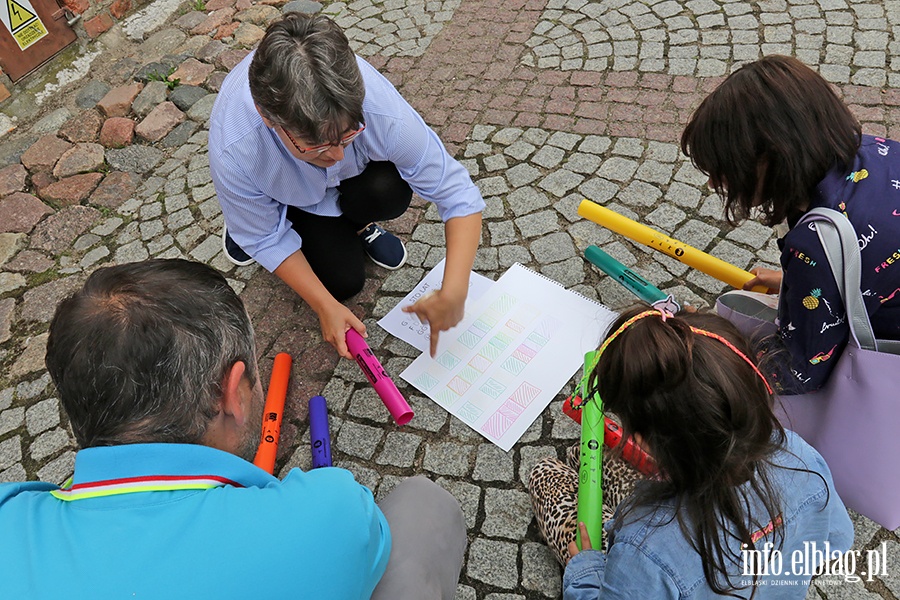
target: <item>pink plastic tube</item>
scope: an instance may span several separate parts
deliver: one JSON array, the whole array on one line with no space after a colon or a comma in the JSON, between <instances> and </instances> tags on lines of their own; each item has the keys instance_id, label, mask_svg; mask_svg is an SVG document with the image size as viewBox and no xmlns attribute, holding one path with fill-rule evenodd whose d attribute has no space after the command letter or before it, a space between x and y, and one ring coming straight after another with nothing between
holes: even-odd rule
<instances>
[{"instance_id":1,"label":"pink plastic tube","mask_svg":"<svg viewBox=\"0 0 900 600\"><path fill-rule=\"evenodd\" d=\"M360 334L351 328L346 332L346 340L349 350L398 425L405 425L413 418L414 413L392 380L373 353L371 349Z\"/></svg>"}]
</instances>

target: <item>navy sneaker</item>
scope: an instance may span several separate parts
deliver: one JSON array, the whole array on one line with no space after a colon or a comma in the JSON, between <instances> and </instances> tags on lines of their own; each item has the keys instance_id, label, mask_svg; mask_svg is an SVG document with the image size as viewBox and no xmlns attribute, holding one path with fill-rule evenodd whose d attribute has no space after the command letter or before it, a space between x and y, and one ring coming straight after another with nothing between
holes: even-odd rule
<instances>
[{"instance_id":1,"label":"navy sneaker","mask_svg":"<svg viewBox=\"0 0 900 600\"><path fill-rule=\"evenodd\" d=\"M229 261L238 266L247 266L255 262L253 258L246 253L230 236L226 227L223 231L222 240L224 254Z\"/></svg>"},{"instance_id":2,"label":"navy sneaker","mask_svg":"<svg viewBox=\"0 0 900 600\"><path fill-rule=\"evenodd\" d=\"M374 263L389 270L399 269L407 261L407 250L401 240L373 222L358 234L363 240L365 251Z\"/></svg>"}]
</instances>

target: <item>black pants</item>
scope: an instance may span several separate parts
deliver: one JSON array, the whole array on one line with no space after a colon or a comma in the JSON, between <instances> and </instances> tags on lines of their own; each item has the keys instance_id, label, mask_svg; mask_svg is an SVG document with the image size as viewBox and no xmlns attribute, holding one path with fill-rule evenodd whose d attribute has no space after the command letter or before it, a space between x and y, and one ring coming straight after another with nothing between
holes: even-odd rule
<instances>
[{"instance_id":1,"label":"black pants","mask_svg":"<svg viewBox=\"0 0 900 600\"><path fill-rule=\"evenodd\" d=\"M337 300L342 301L358 293L363 287L365 280L365 255L363 239L356 233L372 222L383 221L396 218L403 214L411 203L412 189L401 177L394 164L389 162L370 162L361 174L343 181L338 187L339 205L343 214L337 218L315 215L291 206L287 210L287 217L302 239L302 251L314 272L326 288Z\"/></svg>"}]
</instances>

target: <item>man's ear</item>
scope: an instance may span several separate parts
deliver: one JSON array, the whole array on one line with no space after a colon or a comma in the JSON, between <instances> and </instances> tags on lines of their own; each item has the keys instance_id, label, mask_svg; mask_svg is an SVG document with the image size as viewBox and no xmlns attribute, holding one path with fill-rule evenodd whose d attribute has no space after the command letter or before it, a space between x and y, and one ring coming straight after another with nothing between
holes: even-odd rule
<instances>
[{"instance_id":1,"label":"man's ear","mask_svg":"<svg viewBox=\"0 0 900 600\"><path fill-rule=\"evenodd\" d=\"M221 408L225 415L233 418L238 425L242 425L246 419L246 408L241 384L245 377L246 369L246 364L242 361L237 361L227 370L223 384L221 404Z\"/></svg>"}]
</instances>

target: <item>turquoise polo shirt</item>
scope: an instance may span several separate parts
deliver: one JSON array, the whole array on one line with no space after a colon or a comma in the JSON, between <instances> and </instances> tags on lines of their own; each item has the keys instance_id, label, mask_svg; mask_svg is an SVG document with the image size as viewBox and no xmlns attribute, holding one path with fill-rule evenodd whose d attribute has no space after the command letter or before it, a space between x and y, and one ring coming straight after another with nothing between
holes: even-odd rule
<instances>
[{"instance_id":1,"label":"turquoise polo shirt","mask_svg":"<svg viewBox=\"0 0 900 600\"><path fill-rule=\"evenodd\" d=\"M306 472L294 468L282 481L234 455L205 446L174 444L136 444L85 449L77 453L71 492L60 492L57 486L41 482L0 484L0 598L134 599L263 598L368 599L386 569L392 540L388 526L369 489L356 482L349 471L327 467Z\"/></svg>"}]
</instances>

